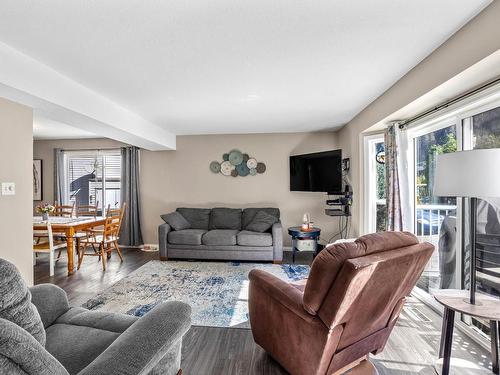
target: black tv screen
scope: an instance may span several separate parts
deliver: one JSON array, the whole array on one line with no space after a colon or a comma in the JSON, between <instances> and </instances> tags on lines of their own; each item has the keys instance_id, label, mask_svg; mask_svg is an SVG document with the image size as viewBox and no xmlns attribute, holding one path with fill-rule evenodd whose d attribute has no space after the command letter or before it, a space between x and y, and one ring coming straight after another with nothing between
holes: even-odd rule
<instances>
[{"instance_id":1,"label":"black tv screen","mask_svg":"<svg viewBox=\"0 0 500 375\"><path fill-rule=\"evenodd\" d=\"M342 155L341 150L328 151L301 155L290 156L290 191L297 191L322 192L333 193L342 193Z\"/></svg>"}]
</instances>

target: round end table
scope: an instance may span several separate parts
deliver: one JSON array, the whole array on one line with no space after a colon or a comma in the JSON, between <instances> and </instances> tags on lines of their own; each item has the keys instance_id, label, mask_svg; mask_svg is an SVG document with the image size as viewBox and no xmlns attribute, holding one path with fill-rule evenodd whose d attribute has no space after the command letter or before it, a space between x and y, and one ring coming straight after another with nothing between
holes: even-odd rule
<instances>
[{"instance_id":1,"label":"round end table","mask_svg":"<svg viewBox=\"0 0 500 375\"><path fill-rule=\"evenodd\" d=\"M490 321L491 342L492 369L494 374L499 374L499 346L498 342L500 333L498 323L500 320L500 300L484 294L476 293L476 304L473 305L469 303L469 291L465 290L446 289L437 291L432 295L440 304L444 306L444 311L439 354L439 358L443 358L443 362L442 375L448 375L449 373L453 335L455 312L462 313L475 317L479 317Z\"/></svg>"},{"instance_id":2,"label":"round end table","mask_svg":"<svg viewBox=\"0 0 500 375\"><path fill-rule=\"evenodd\" d=\"M298 250L297 247L297 241L302 240L313 240L313 249L312 249L314 258L317 254L318 246L318 242L320 235L321 229L315 227L308 230L302 230L301 226L292 227L288 228L288 233L292 238L292 263L295 263L295 255Z\"/></svg>"}]
</instances>

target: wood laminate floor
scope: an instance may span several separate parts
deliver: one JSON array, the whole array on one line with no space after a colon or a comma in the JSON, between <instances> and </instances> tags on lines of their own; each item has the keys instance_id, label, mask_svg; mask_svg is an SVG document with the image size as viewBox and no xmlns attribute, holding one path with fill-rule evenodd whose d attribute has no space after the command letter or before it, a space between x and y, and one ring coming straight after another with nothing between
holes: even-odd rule
<instances>
[{"instance_id":1,"label":"wood laminate floor","mask_svg":"<svg viewBox=\"0 0 500 375\"><path fill-rule=\"evenodd\" d=\"M183 342L182 359L183 375L220 375L224 374L259 375L274 375L287 374L284 370L254 342L250 330L239 328L220 328L193 326L186 335ZM439 345L441 317L431 309L416 299L410 298L384 351L372 359L381 375L433 375L441 373L437 362L437 349ZM107 271L103 274L101 266L93 256L85 258L80 270L70 277L66 275L67 265L65 255L56 263L55 277L48 277L48 264L46 256L40 254L35 269L35 284L50 282L62 287L68 294L71 304L80 305L100 291L110 286L147 262L158 257L158 253L149 253L134 249L124 249L124 263L120 262L115 253L109 262ZM452 374L463 375L491 374L490 353L456 329L453 348ZM307 254L298 254L297 261L301 263L310 263L311 257ZM291 256L287 253L284 261L289 263Z\"/></svg>"}]
</instances>

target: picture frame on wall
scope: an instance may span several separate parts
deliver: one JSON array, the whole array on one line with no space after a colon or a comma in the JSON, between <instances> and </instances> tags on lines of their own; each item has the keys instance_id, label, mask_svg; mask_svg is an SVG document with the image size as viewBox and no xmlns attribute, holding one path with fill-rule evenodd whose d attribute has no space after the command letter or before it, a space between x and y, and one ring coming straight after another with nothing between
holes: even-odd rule
<instances>
[{"instance_id":1,"label":"picture frame on wall","mask_svg":"<svg viewBox=\"0 0 500 375\"><path fill-rule=\"evenodd\" d=\"M33 162L33 200L36 201L41 201L43 198L43 167L42 160L40 159L34 159Z\"/></svg>"}]
</instances>

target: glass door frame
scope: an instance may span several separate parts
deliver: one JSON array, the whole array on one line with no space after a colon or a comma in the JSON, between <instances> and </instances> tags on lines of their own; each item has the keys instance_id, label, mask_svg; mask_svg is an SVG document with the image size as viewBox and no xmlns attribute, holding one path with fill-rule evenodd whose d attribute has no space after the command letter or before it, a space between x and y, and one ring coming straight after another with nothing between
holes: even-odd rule
<instances>
[{"instance_id":1,"label":"glass door frame","mask_svg":"<svg viewBox=\"0 0 500 375\"><path fill-rule=\"evenodd\" d=\"M375 155L373 151L375 144L385 141L384 137L384 133L377 133L375 134L364 135L363 140L364 160L363 167L364 189L363 196L364 200L363 209L363 227L361 231L362 234L372 233L376 232L377 206L377 200L375 199L376 183L376 164Z\"/></svg>"},{"instance_id":2,"label":"glass door frame","mask_svg":"<svg viewBox=\"0 0 500 375\"><path fill-rule=\"evenodd\" d=\"M407 132L409 149L408 156L408 162L409 176L411 176L410 187L410 197L413 204L412 211L414 227L410 229L416 234L417 216L416 190L417 176L417 171L415 167L415 163L417 158L416 142L417 138L425 135L454 125L456 129L457 151L461 151L462 139L462 130L460 118L455 114L448 116L441 116L432 120L413 125ZM457 275L460 275L459 279L461 280L462 270L462 199L457 198L456 209L456 213L457 223L456 227L457 233L456 250L456 266L455 271ZM463 288L462 281L460 281L459 287ZM424 293L429 294L423 290L420 290Z\"/></svg>"}]
</instances>

